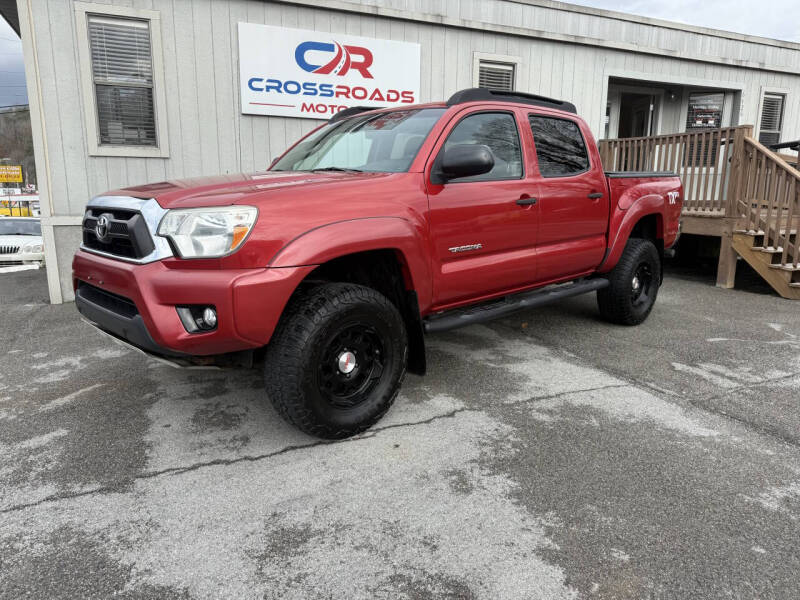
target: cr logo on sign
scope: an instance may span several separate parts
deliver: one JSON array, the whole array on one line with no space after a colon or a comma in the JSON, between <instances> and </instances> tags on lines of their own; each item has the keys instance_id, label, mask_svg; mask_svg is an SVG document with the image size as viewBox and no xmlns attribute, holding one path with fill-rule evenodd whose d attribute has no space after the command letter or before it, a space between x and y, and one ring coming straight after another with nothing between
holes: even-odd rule
<instances>
[{"instance_id":1,"label":"cr logo on sign","mask_svg":"<svg viewBox=\"0 0 800 600\"><path fill-rule=\"evenodd\" d=\"M373 75L368 71L373 62L373 53L368 49L363 47L311 41L299 43L295 51L295 59L298 65L305 71L318 74L333 74L339 76L344 76L352 69L357 70L364 78L373 79ZM312 51L322 52L330 54L335 52L335 56L328 62L322 65L310 64L306 58L306 54ZM361 60L353 60L357 57Z\"/></svg>"}]
</instances>

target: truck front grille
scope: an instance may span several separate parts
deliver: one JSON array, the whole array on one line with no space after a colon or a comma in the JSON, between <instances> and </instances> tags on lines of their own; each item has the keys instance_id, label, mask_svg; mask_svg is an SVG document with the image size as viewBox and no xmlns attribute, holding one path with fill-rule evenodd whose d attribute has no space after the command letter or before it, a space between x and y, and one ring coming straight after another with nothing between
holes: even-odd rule
<instances>
[{"instance_id":1,"label":"truck front grille","mask_svg":"<svg viewBox=\"0 0 800 600\"><path fill-rule=\"evenodd\" d=\"M87 248L109 254L131 259L140 259L152 253L154 249L153 241L144 218L139 212L125 209L90 207L85 214L83 222L83 245ZM98 235L98 221L101 216L106 216L107 226L102 237Z\"/></svg>"},{"instance_id":2,"label":"truck front grille","mask_svg":"<svg viewBox=\"0 0 800 600\"><path fill-rule=\"evenodd\" d=\"M0 255L5 254L16 254L19 252L20 246L0 245Z\"/></svg>"}]
</instances>

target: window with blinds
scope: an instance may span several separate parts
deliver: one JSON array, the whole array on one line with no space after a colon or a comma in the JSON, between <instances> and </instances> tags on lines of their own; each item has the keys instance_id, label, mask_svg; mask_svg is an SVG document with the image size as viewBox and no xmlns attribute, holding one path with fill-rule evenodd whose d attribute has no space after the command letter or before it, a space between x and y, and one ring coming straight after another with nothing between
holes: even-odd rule
<instances>
[{"instance_id":1,"label":"window with blinds","mask_svg":"<svg viewBox=\"0 0 800 600\"><path fill-rule=\"evenodd\" d=\"M513 64L509 64L485 61L481 60L479 64L479 78L478 87L485 88L495 91L513 91L515 88L515 68Z\"/></svg>"},{"instance_id":2,"label":"window with blinds","mask_svg":"<svg viewBox=\"0 0 800 600\"><path fill-rule=\"evenodd\" d=\"M99 144L121 146L157 146L157 141L153 94L153 66L149 22L135 19L88 15L88 28L92 76L96 99Z\"/></svg>"},{"instance_id":3,"label":"window with blinds","mask_svg":"<svg viewBox=\"0 0 800 600\"><path fill-rule=\"evenodd\" d=\"M779 143L780 142L784 109L785 96L781 94L765 93L762 104L759 133L759 141L766 146Z\"/></svg>"}]
</instances>

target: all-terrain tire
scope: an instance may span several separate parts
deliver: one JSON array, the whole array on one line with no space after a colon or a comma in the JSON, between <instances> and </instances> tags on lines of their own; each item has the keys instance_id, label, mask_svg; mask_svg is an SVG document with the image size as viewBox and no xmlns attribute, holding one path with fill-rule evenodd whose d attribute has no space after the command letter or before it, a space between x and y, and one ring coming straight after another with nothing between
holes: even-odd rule
<instances>
[{"instance_id":1,"label":"all-terrain tire","mask_svg":"<svg viewBox=\"0 0 800 600\"><path fill-rule=\"evenodd\" d=\"M299 293L290 301L267 349L265 360L265 386L269 399L283 418L304 432L320 438L338 439L354 435L367 429L386 413L396 398L406 371L408 348L406 329L399 311L385 296L368 287L346 283L329 283Z\"/></svg>"},{"instance_id":2,"label":"all-terrain tire","mask_svg":"<svg viewBox=\"0 0 800 600\"><path fill-rule=\"evenodd\" d=\"M648 317L656 300L661 279L661 262L657 248L650 239L630 238L627 243L619 262L608 275L610 283L608 287L598 290L597 295L598 307L603 318L611 322L624 325L638 325Z\"/></svg>"}]
</instances>

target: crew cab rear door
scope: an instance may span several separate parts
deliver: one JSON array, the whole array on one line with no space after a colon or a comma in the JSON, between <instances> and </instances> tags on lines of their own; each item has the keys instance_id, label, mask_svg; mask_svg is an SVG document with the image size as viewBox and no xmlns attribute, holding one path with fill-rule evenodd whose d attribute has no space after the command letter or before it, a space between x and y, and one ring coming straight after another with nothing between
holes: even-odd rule
<instances>
[{"instance_id":1,"label":"crew cab rear door","mask_svg":"<svg viewBox=\"0 0 800 600\"><path fill-rule=\"evenodd\" d=\"M537 174L540 220L538 240L538 281L542 283L584 273L597 267L604 256L609 215L609 197L606 180L594 140L582 121L544 112L529 112L527 133L532 133L535 152L533 169Z\"/></svg>"},{"instance_id":2,"label":"crew cab rear door","mask_svg":"<svg viewBox=\"0 0 800 600\"><path fill-rule=\"evenodd\" d=\"M442 308L531 284L535 281L536 262L535 258L538 217L535 182L530 179L525 165L529 163L520 133L520 120L525 114L507 105L491 106L483 105L479 108L466 109L454 116L437 143L426 166L426 180L429 202L429 219L434 280L434 308ZM442 184L434 182L431 175L446 149L459 144L483 144L491 150L495 163L491 172L482 175L452 179Z\"/></svg>"}]
</instances>

